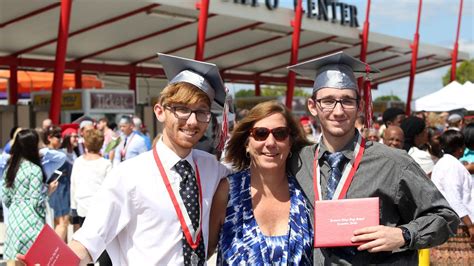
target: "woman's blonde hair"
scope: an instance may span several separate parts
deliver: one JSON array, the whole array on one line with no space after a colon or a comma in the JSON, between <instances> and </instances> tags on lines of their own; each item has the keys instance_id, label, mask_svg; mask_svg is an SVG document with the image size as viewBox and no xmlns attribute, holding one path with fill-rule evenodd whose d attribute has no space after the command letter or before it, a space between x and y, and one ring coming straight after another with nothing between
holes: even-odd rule
<instances>
[{"instance_id":1,"label":"woman's blonde hair","mask_svg":"<svg viewBox=\"0 0 474 266\"><path fill-rule=\"evenodd\" d=\"M84 132L84 144L87 149L88 152L97 154L100 153L101 148L102 148L104 140L104 135L102 131L95 129L89 129Z\"/></svg>"}]
</instances>

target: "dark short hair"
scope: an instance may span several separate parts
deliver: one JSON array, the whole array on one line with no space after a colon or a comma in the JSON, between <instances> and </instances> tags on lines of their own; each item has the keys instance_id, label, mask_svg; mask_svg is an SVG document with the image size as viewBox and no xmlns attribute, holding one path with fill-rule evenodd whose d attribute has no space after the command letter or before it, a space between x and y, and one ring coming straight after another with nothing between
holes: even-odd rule
<instances>
[{"instance_id":1,"label":"dark short hair","mask_svg":"<svg viewBox=\"0 0 474 266\"><path fill-rule=\"evenodd\" d=\"M459 149L464 147L464 136L460 131L454 130L447 130L441 135L440 140L440 146L444 153L452 155Z\"/></svg>"},{"instance_id":2,"label":"dark short hair","mask_svg":"<svg viewBox=\"0 0 474 266\"><path fill-rule=\"evenodd\" d=\"M396 107L392 107L387 109L383 112L382 120L383 119L384 124L387 124L388 121L393 122L396 118L399 115L403 115L405 114L404 110L401 109Z\"/></svg>"},{"instance_id":3,"label":"dark short hair","mask_svg":"<svg viewBox=\"0 0 474 266\"><path fill-rule=\"evenodd\" d=\"M273 114L282 114L285 119L290 130L290 136L291 152L298 152L302 147L310 144L306 138L303 130L299 122L293 116L288 108L281 103L274 101L267 101L259 104L252 108L247 115L238 122L233 131L226 148L226 161L231 162L234 167L239 170L242 170L246 168L250 165L250 159L246 155L246 144L248 143L248 139L250 135L250 130L254 127L255 123Z\"/></svg>"},{"instance_id":4,"label":"dark short hair","mask_svg":"<svg viewBox=\"0 0 474 266\"><path fill-rule=\"evenodd\" d=\"M61 133L61 129L59 126L53 125L45 129L43 137L43 141L47 146L50 142L48 139L48 137L55 137L62 138Z\"/></svg>"},{"instance_id":5,"label":"dark short hair","mask_svg":"<svg viewBox=\"0 0 474 266\"><path fill-rule=\"evenodd\" d=\"M474 122L467 124L466 126L463 131L463 132L465 139L465 144L468 149L473 150L474 150Z\"/></svg>"}]
</instances>

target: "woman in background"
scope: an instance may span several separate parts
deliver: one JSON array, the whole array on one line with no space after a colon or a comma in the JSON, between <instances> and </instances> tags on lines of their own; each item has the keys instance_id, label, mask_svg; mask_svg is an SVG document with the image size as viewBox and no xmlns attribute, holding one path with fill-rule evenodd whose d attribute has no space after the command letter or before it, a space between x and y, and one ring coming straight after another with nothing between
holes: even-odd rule
<instances>
[{"instance_id":1,"label":"woman in background","mask_svg":"<svg viewBox=\"0 0 474 266\"><path fill-rule=\"evenodd\" d=\"M53 181L47 188L46 181L46 177L41 167L41 161L38 146L39 137L35 130L29 129L25 129L18 132L11 150L11 157L8 162L6 171L4 173L4 183L2 188L3 194L2 200L9 209L9 221L7 228L5 245L4 258L11 260L15 259L18 253L25 254L36 238L45 223L45 204L47 200L47 194L55 190L59 181Z\"/></svg>"},{"instance_id":2,"label":"woman in background","mask_svg":"<svg viewBox=\"0 0 474 266\"><path fill-rule=\"evenodd\" d=\"M67 240L67 229L69 224L70 202L70 175L72 168L72 164L67 160L58 170L62 172L61 178L59 178L59 182L57 190L52 194L49 200L49 204L54 211L54 221L56 233L65 241ZM61 128L57 126L51 126L45 130L43 140L49 149L54 150L60 150L62 139Z\"/></svg>"}]
</instances>

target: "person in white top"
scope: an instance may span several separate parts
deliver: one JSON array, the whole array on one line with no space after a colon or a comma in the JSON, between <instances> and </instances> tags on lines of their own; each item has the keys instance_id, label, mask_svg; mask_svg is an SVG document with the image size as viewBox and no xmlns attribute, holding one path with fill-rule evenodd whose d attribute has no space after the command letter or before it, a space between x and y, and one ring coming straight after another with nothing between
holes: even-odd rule
<instances>
[{"instance_id":1,"label":"person in white top","mask_svg":"<svg viewBox=\"0 0 474 266\"><path fill-rule=\"evenodd\" d=\"M83 135L84 137L85 153L76 159L74 162L71 175L71 191L70 195L71 209L76 210L77 218L75 216L74 231L77 231L83 223L91 206L94 205L93 199L97 192L100 188L106 176L110 171L112 167L110 160L103 158L100 152L103 146L104 138L103 132L97 129L90 129L85 131ZM105 252L98 258L100 265L111 265L110 259L107 253Z\"/></svg>"},{"instance_id":2,"label":"person in white top","mask_svg":"<svg viewBox=\"0 0 474 266\"><path fill-rule=\"evenodd\" d=\"M156 117L164 126L162 137L151 151L146 152L124 162L115 167L106 178L101 189L95 198L82 227L74 236L70 246L81 259L81 263L96 261L104 249L108 251L114 265L205 265L208 237L210 208L213 196L220 179L230 174L227 168L218 162L214 155L193 148L206 131L211 117L211 102L224 106L225 88L216 65L167 55L159 53L159 58L164 68L169 84L161 93L159 101L154 107ZM185 203L190 201L187 197L180 196L188 190L182 188L184 182L194 182L194 186L190 190L198 191L190 197L198 198L191 204L197 208L190 211ZM185 172L177 164L188 167Z\"/></svg>"},{"instance_id":3,"label":"person in white top","mask_svg":"<svg viewBox=\"0 0 474 266\"><path fill-rule=\"evenodd\" d=\"M443 195L451 206L461 219L461 220L468 228L468 232L471 238L471 243L474 244L474 229L473 225L474 217L474 187L472 178L467 170L459 160L462 157L464 149L464 137L461 132L454 130L446 130L440 138L440 144L444 154L438 161L434 167L432 173L431 178L433 182Z\"/></svg>"},{"instance_id":4,"label":"person in white top","mask_svg":"<svg viewBox=\"0 0 474 266\"><path fill-rule=\"evenodd\" d=\"M119 122L119 126L122 133L121 136L121 140L120 144L116 147L113 161L113 165L115 166L124 161L132 158L144 152L148 151L145 140L134 131L134 125L131 116L123 116Z\"/></svg>"},{"instance_id":5,"label":"person in white top","mask_svg":"<svg viewBox=\"0 0 474 266\"><path fill-rule=\"evenodd\" d=\"M88 211L93 204L92 198L100 188L106 176L110 171L112 167L110 161L102 157L100 153L104 140L104 134L100 131L96 129L90 129L85 132L84 136L86 151L86 153L75 160L72 170L71 177L71 208L77 210L81 225L86 216Z\"/></svg>"}]
</instances>

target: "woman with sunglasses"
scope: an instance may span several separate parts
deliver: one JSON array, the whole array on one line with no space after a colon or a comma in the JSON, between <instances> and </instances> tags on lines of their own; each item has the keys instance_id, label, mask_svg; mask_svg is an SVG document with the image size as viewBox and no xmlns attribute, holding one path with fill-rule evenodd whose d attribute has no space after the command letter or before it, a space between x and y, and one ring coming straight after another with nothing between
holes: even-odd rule
<instances>
[{"instance_id":1,"label":"woman with sunglasses","mask_svg":"<svg viewBox=\"0 0 474 266\"><path fill-rule=\"evenodd\" d=\"M235 265L242 263L253 265L274 264L282 265L291 264L312 264L312 245L313 235L306 201L294 177L288 174L286 166L287 159L294 153L304 146L309 144L299 124L292 116L289 110L283 105L275 101L269 101L257 105L237 124L227 145L227 152L226 161L230 162L239 171L220 182L213 200L209 232L209 254L213 253L214 249L218 244L218 264Z\"/></svg>"},{"instance_id":2,"label":"woman with sunglasses","mask_svg":"<svg viewBox=\"0 0 474 266\"><path fill-rule=\"evenodd\" d=\"M49 203L54 212L54 221L56 233L65 241L67 241L67 229L69 224L70 202L70 176L72 168L72 164L67 160L58 170L62 172L62 177L58 180L59 184L55 192L50 196ZM57 126L51 126L45 130L43 140L49 149L60 151L62 140L61 128Z\"/></svg>"}]
</instances>

